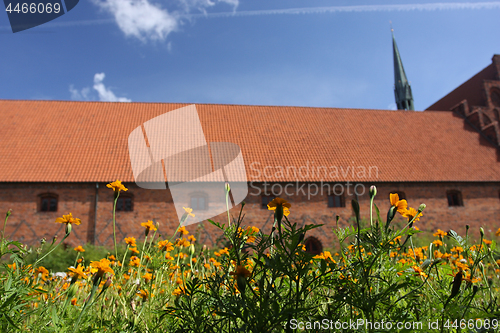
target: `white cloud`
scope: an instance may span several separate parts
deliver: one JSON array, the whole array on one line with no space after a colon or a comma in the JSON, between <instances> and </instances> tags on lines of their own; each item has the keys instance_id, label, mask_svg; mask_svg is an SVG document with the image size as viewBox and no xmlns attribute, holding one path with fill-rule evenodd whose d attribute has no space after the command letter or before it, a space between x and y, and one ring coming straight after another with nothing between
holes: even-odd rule
<instances>
[{"instance_id":1,"label":"white cloud","mask_svg":"<svg viewBox=\"0 0 500 333\"><path fill-rule=\"evenodd\" d=\"M100 101L111 102L131 102L131 100L127 98L123 97L118 97L108 88L104 85L103 81L105 77L105 73L96 73L94 76L94 83L93 88L97 93L98 96L95 96L95 92L93 95L90 87L86 87L80 90L76 89L72 84L68 87L71 94L71 99L76 100L94 100L98 97Z\"/></svg>"},{"instance_id":2,"label":"white cloud","mask_svg":"<svg viewBox=\"0 0 500 333\"><path fill-rule=\"evenodd\" d=\"M131 100L124 97L117 97L108 87L107 89L103 83L102 83L105 77L105 73L96 73L94 77L94 84L93 88L98 92L99 98L100 101L113 102L131 102Z\"/></svg>"},{"instance_id":3,"label":"white cloud","mask_svg":"<svg viewBox=\"0 0 500 333\"><path fill-rule=\"evenodd\" d=\"M148 39L155 40L163 40L172 32L176 31L182 23L182 19L189 19L191 13L195 10L200 11L206 16L206 8L212 7L219 3L224 3L232 6L234 12L239 4L239 0L180 0L174 1L168 0L167 3L176 5L177 10L169 10L154 3L150 0L92 0L93 3L113 15L116 23L126 36L131 36L144 41Z\"/></svg>"},{"instance_id":4,"label":"white cloud","mask_svg":"<svg viewBox=\"0 0 500 333\"><path fill-rule=\"evenodd\" d=\"M170 33L178 28L179 18L157 5L151 3L147 0L92 0L96 5L109 12L114 16L116 22L121 30L128 36L132 36L144 41L146 39L165 39Z\"/></svg>"}]
</instances>

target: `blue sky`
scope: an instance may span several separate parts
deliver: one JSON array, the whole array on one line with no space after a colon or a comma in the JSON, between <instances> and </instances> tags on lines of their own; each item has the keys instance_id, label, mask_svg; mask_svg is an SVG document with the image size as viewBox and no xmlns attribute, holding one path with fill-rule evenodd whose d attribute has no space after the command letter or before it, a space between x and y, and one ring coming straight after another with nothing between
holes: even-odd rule
<instances>
[{"instance_id":1,"label":"blue sky","mask_svg":"<svg viewBox=\"0 0 500 333\"><path fill-rule=\"evenodd\" d=\"M0 99L100 100L105 101L164 102L309 106L381 109L394 109L392 42L389 22L391 21L407 75L411 82L416 110L423 110L491 63L492 55L500 53L500 1L412 1L368 0L82 0L73 10L53 21L25 31L12 33L6 13L0 14L0 35L2 54L0 65L1 80Z\"/></svg>"}]
</instances>

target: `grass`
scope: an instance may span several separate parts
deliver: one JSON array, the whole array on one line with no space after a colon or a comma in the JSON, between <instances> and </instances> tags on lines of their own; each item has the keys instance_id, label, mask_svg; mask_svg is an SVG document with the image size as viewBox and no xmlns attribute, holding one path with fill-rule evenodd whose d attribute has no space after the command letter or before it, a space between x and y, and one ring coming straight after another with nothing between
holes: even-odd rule
<instances>
[{"instance_id":1,"label":"grass","mask_svg":"<svg viewBox=\"0 0 500 333\"><path fill-rule=\"evenodd\" d=\"M446 235L426 236L414 228L426 218L420 215L425 205L409 214L410 210L396 212L398 205L393 205L384 220L374 216L368 221L361 221L358 202L351 202L356 218L353 226L333 228L336 237L335 252L325 251L315 256L306 252L302 242L317 225L298 227L293 218L293 208L284 200L275 200L269 205L274 211L274 227L272 233L266 234L254 227L244 225L244 203L239 217L229 217L228 224L211 223L221 230L226 248L215 250L196 245L196 239L181 226L192 213L187 210L175 234L169 239L158 238L154 224L142 223L147 235L143 243L138 244L130 239L117 241L112 250L84 245L85 251L79 255L72 249L63 249L55 244L46 244L30 249L18 242L1 238L0 258L11 260L0 271L0 332L6 332L249 332L296 332L308 329L315 331L372 332L386 331L415 332L497 332L500 325L498 253L495 240L486 240L482 230L469 230L462 236L451 230ZM67 278L52 276L49 271L62 271L70 273ZM399 214L406 217L404 226L394 223L394 217ZM382 322L395 326L380 326Z\"/></svg>"}]
</instances>

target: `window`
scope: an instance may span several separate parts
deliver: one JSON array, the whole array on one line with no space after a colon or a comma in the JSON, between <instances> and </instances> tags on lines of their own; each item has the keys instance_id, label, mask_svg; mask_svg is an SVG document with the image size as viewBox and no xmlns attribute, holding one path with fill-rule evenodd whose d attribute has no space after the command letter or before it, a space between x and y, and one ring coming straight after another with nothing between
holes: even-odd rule
<instances>
[{"instance_id":1,"label":"window","mask_svg":"<svg viewBox=\"0 0 500 333\"><path fill-rule=\"evenodd\" d=\"M190 201L190 208L191 208L196 211L197 210L207 210L208 208L208 204L206 196L202 195L192 195Z\"/></svg>"},{"instance_id":2,"label":"window","mask_svg":"<svg viewBox=\"0 0 500 333\"><path fill-rule=\"evenodd\" d=\"M116 211L133 211L133 201L132 196L128 195L124 196L119 196L117 200L116 209Z\"/></svg>"},{"instance_id":3,"label":"window","mask_svg":"<svg viewBox=\"0 0 500 333\"><path fill-rule=\"evenodd\" d=\"M322 251L322 245L320 241L316 238L314 237L310 237L305 240L304 244L306 248L306 252L316 255L320 254Z\"/></svg>"},{"instance_id":4,"label":"window","mask_svg":"<svg viewBox=\"0 0 500 333\"><path fill-rule=\"evenodd\" d=\"M40 206L39 211L44 212L56 212L58 207L58 199L57 195L53 194L44 194L40 196Z\"/></svg>"},{"instance_id":5,"label":"window","mask_svg":"<svg viewBox=\"0 0 500 333\"><path fill-rule=\"evenodd\" d=\"M328 207L345 207L345 200L343 195L337 195L331 194L329 195L328 196Z\"/></svg>"},{"instance_id":6,"label":"window","mask_svg":"<svg viewBox=\"0 0 500 333\"><path fill-rule=\"evenodd\" d=\"M460 191L455 190L451 190L447 192L448 205L451 207L454 206L463 206L462 196Z\"/></svg>"},{"instance_id":7,"label":"window","mask_svg":"<svg viewBox=\"0 0 500 333\"><path fill-rule=\"evenodd\" d=\"M399 198L399 200L406 200L406 196L405 192L401 191L393 191L389 193L398 194Z\"/></svg>"},{"instance_id":8,"label":"window","mask_svg":"<svg viewBox=\"0 0 500 333\"><path fill-rule=\"evenodd\" d=\"M267 205L275 198L274 196L264 195L261 198L261 208L264 209L268 209Z\"/></svg>"}]
</instances>

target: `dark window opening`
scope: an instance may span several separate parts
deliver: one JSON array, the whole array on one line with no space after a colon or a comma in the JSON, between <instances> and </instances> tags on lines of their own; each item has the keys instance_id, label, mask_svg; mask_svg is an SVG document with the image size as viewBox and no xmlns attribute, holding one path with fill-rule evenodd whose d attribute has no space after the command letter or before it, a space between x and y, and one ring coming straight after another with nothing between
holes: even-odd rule
<instances>
[{"instance_id":1,"label":"dark window opening","mask_svg":"<svg viewBox=\"0 0 500 333\"><path fill-rule=\"evenodd\" d=\"M460 191L453 190L447 192L448 205L451 207L452 206L463 206L462 196Z\"/></svg>"},{"instance_id":2,"label":"dark window opening","mask_svg":"<svg viewBox=\"0 0 500 333\"><path fill-rule=\"evenodd\" d=\"M204 196L192 196L190 202L190 208L191 208L196 211L197 210L207 210L208 208L207 198Z\"/></svg>"},{"instance_id":3,"label":"dark window opening","mask_svg":"<svg viewBox=\"0 0 500 333\"><path fill-rule=\"evenodd\" d=\"M332 208L339 207L345 207L345 200L343 195L337 195L332 194L328 195L328 207L334 207Z\"/></svg>"},{"instance_id":4,"label":"dark window opening","mask_svg":"<svg viewBox=\"0 0 500 333\"><path fill-rule=\"evenodd\" d=\"M128 196L124 196L126 197L120 197L117 199L116 210L117 211L133 211L133 204L132 197Z\"/></svg>"},{"instance_id":5,"label":"dark window opening","mask_svg":"<svg viewBox=\"0 0 500 333\"><path fill-rule=\"evenodd\" d=\"M264 209L268 209L268 207L267 205L276 197L272 196L267 196L265 195L261 197L261 208Z\"/></svg>"},{"instance_id":6,"label":"dark window opening","mask_svg":"<svg viewBox=\"0 0 500 333\"><path fill-rule=\"evenodd\" d=\"M406 200L406 196L405 192L401 191L395 191L390 193L398 194L399 198L399 200Z\"/></svg>"},{"instance_id":7,"label":"dark window opening","mask_svg":"<svg viewBox=\"0 0 500 333\"><path fill-rule=\"evenodd\" d=\"M40 210L42 212L56 212L58 207L58 201L57 196L53 195L43 195L42 197L41 195Z\"/></svg>"},{"instance_id":8,"label":"dark window opening","mask_svg":"<svg viewBox=\"0 0 500 333\"><path fill-rule=\"evenodd\" d=\"M306 248L306 252L311 253L309 254L317 255L321 253L323 249L321 242L316 238L314 237L310 237L305 240L304 244Z\"/></svg>"}]
</instances>

